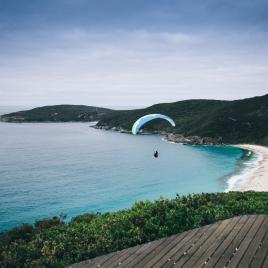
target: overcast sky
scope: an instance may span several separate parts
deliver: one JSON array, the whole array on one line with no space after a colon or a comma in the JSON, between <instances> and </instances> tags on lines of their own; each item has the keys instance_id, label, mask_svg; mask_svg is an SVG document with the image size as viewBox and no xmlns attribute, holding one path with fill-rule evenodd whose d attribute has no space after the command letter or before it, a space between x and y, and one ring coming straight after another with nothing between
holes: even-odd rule
<instances>
[{"instance_id":1,"label":"overcast sky","mask_svg":"<svg viewBox=\"0 0 268 268\"><path fill-rule=\"evenodd\" d=\"M262 95L268 93L268 0L117 0L0 0L0 105L26 105L35 106L66 103L105 106L145 106L156 103L196 98L233 99Z\"/></svg>"}]
</instances>

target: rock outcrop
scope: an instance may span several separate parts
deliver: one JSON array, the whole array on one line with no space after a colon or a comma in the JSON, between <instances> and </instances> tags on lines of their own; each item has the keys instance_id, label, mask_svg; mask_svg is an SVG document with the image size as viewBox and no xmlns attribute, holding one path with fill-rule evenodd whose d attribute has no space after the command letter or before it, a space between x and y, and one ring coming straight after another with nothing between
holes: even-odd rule
<instances>
[{"instance_id":1,"label":"rock outcrop","mask_svg":"<svg viewBox=\"0 0 268 268\"><path fill-rule=\"evenodd\" d=\"M192 136L184 137L183 135L170 133L166 135L166 139L169 141L177 143L187 144L192 145L223 145L221 137L216 138L206 137Z\"/></svg>"},{"instance_id":2,"label":"rock outcrop","mask_svg":"<svg viewBox=\"0 0 268 268\"><path fill-rule=\"evenodd\" d=\"M165 131L150 131L140 130L140 132L139 133L144 135L148 134L153 135L153 134L157 135L161 135L165 136L166 140L172 142L190 145L223 145L222 139L221 137L215 138L208 137L190 136L186 137L180 134L168 133ZM121 133L129 133L130 135L131 131L129 130L124 129L121 127L111 127L107 125L94 125L93 128L107 130L117 131Z\"/></svg>"}]
</instances>

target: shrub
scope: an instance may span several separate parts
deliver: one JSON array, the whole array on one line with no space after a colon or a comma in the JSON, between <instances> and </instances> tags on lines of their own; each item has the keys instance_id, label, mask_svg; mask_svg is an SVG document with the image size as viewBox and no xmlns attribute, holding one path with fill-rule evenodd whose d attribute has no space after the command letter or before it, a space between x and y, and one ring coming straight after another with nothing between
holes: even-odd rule
<instances>
[{"instance_id":1,"label":"shrub","mask_svg":"<svg viewBox=\"0 0 268 268\"><path fill-rule=\"evenodd\" d=\"M162 198L153 202L148 201L138 202L134 204L132 208L111 213L99 214L92 214L88 213L75 217L68 223L64 224L63 219L55 217L50 220L37 221L34 226L27 224L21 226L13 229L1 235L0 240L0 267L60 267L72 263L153 240L225 219L238 215L249 214L268 214L268 192L231 192L227 193L196 194L179 197L170 200Z\"/></svg>"},{"instance_id":2,"label":"shrub","mask_svg":"<svg viewBox=\"0 0 268 268\"><path fill-rule=\"evenodd\" d=\"M53 218L49 219L37 220L34 225L35 229L37 232L41 232L45 231L45 230L58 225L64 224L64 218L55 216Z\"/></svg>"}]
</instances>

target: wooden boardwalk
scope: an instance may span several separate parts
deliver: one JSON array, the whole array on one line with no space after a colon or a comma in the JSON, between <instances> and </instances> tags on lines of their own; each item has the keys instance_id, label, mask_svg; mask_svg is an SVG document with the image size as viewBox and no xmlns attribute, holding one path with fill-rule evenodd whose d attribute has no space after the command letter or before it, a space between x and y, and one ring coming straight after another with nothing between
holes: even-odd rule
<instances>
[{"instance_id":1,"label":"wooden boardwalk","mask_svg":"<svg viewBox=\"0 0 268 268\"><path fill-rule=\"evenodd\" d=\"M105 255L69 266L73 268L80 268L103 267L107 268L118 267L124 267L128 268L133 267L145 268L150 267L217 267L221 268L226 267L230 268L239 267L244 268L248 267L257 268L259 267L268 268L268 216L260 215L251 215L238 217L226 220L165 238Z\"/></svg>"}]
</instances>

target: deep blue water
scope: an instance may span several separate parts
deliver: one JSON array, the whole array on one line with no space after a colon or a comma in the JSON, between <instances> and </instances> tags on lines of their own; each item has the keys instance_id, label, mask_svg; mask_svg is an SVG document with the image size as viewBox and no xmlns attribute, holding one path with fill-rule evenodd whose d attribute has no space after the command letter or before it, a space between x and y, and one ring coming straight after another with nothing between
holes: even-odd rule
<instances>
[{"instance_id":1,"label":"deep blue water","mask_svg":"<svg viewBox=\"0 0 268 268\"><path fill-rule=\"evenodd\" d=\"M36 219L67 213L69 218L80 213L94 211L112 211L129 207L137 200L156 199L161 196L168 197L175 197L176 193L181 194L200 192L224 191L227 186L226 177L234 171L243 154L241 149L229 147L194 147L164 142L160 136L139 135L135 136L90 128L88 123L48 123L20 124L0 123L0 230L7 229L23 222L32 222ZM157 148L161 156L157 159L153 159L153 151Z\"/></svg>"}]
</instances>

